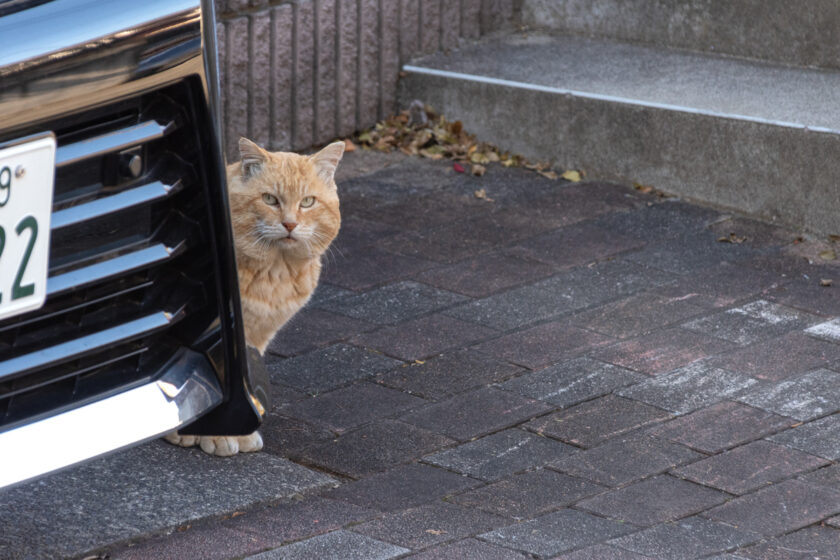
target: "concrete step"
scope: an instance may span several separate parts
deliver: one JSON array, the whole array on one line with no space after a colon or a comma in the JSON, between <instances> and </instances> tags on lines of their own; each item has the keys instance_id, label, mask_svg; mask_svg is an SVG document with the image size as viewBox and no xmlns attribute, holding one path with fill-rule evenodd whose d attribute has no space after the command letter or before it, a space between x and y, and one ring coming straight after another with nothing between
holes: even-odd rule
<instances>
[{"instance_id":1,"label":"concrete step","mask_svg":"<svg viewBox=\"0 0 840 560\"><path fill-rule=\"evenodd\" d=\"M683 48L774 61L791 65L840 68L840 3L835 0L808 0L804 2L780 0L522 0L522 20L524 24L533 27L662 46Z\"/></svg>"},{"instance_id":2,"label":"concrete step","mask_svg":"<svg viewBox=\"0 0 840 560\"><path fill-rule=\"evenodd\" d=\"M450 117L462 120L466 128L481 138L532 158L551 161L563 168L581 168L598 177L637 182L692 199L731 208L769 220L822 232L837 233L840 227L840 72L801 69L752 61L570 36L528 33L511 35L477 43L456 52L429 56L405 66L400 95L403 107L414 98L423 100Z\"/></svg>"}]
</instances>

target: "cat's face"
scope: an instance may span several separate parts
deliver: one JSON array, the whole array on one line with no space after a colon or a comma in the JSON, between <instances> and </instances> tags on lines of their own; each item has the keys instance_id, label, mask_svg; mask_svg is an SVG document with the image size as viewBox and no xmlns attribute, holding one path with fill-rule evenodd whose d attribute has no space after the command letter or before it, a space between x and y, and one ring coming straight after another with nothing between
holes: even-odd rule
<instances>
[{"instance_id":1,"label":"cat's face","mask_svg":"<svg viewBox=\"0 0 840 560\"><path fill-rule=\"evenodd\" d=\"M234 235L238 252L257 258L270 258L278 252L287 257L310 258L320 256L336 236L340 226L339 202L334 177L335 169L343 154L344 144L340 142L331 144L312 156L280 152L272 153L243 138L240 142L241 163L228 166L228 179Z\"/></svg>"}]
</instances>

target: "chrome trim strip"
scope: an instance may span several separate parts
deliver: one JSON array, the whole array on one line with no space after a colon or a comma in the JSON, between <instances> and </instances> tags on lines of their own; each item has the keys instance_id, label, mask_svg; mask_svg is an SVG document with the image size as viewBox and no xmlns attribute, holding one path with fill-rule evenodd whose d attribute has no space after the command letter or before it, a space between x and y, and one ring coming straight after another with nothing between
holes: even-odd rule
<instances>
[{"instance_id":1,"label":"chrome trim strip","mask_svg":"<svg viewBox=\"0 0 840 560\"><path fill-rule=\"evenodd\" d=\"M109 346L130 341L142 336L151 334L173 323L181 318L183 312L173 313L161 311L123 324L33 352L9 359L0 363L0 380L12 376L19 376L43 368L54 366L104 349Z\"/></svg>"},{"instance_id":2,"label":"chrome trim strip","mask_svg":"<svg viewBox=\"0 0 840 560\"><path fill-rule=\"evenodd\" d=\"M47 293L48 297L57 295L73 289L78 289L100 281L115 277L162 262L179 254L183 245L173 248L168 247L162 243L111 259L48 278L47 287Z\"/></svg>"},{"instance_id":3,"label":"chrome trim strip","mask_svg":"<svg viewBox=\"0 0 840 560\"><path fill-rule=\"evenodd\" d=\"M163 124L153 121L149 121L121 129L110 133L97 136L57 148L55 166L58 168L90 158L141 144L163 137L175 128L174 122Z\"/></svg>"},{"instance_id":4,"label":"chrome trim strip","mask_svg":"<svg viewBox=\"0 0 840 560\"><path fill-rule=\"evenodd\" d=\"M179 180L170 185L157 181L127 190L114 195L101 198L54 212L51 217L51 227L52 231L124 210L136 206L163 199L180 190L183 183Z\"/></svg>"},{"instance_id":5,"label":"chrome trim strip","mask_svg":"<svg viewBox=\"0 0 840 560\"><path fill-rule=\"evenodd\" d=\"M103 454L160 436L188 424L221 401L222 393L212 368L204 357L193 351L185 350L158 380L49 418L0 433L0 448L13 453L13 460L5 461L0 471L0 488L12 485Z\"/></svg>"}]
</instances>

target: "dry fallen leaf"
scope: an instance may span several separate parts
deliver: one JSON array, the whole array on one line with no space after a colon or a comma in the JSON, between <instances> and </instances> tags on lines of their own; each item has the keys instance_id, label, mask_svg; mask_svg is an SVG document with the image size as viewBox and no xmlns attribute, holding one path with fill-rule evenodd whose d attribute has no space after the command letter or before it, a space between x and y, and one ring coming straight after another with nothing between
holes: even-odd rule
<instances>
[{"instance_id":1,"label":"dry fallen leaf","mask_svg":"<svg viewBox=\"0 0 840 560\"><path fill-rule=\"evenodd\" d=\"M819 253L819 257L823 259L824 260L836 260L836 254L834 250L833 249L829 249Z\"/></svg>"},{"instance_id":2,"label":"dry fallen leaf","mask_svg":"<svg viewBox=\"0 0 840 560\"><path fill-rule=\"evenodd\" d=\"M573 182L580 182L582 178L581 172L574 170L567 170L562 174L562 178L568 181Z\"/></svg>"},{"instance_id":3,"label":"dry fallen leaf","mask_svg":"<svg viewBox=\"0 0 840 560\"><path fill-rule=\"evenodd\" d=\"M718 242L723 242L735 244L740 244L746 241L746 237L736 235L735 233L730 233L729 235L718 238Z\"/></svg>"},{"instance_id":4,"label":"dry fallen leaf","mask_svg":"<svg viewBox=\"0 0 840 560\"><path fill-rule=\"evenodd\" d=\"M345 148L345 152L349 153L352 152L356 151L357 148L355 144L349 139L344 139Z\"/></svg>"},{"instance_id":5,"label":"dry fallen leaf","mask_svg":"<svg viewBox=\"0 0 840 560\"><path fill-rule=\"evenodd\" d=\"M483 165L477 164L472 164L471 169L471 171L474 176L478 176L480 177L484 175L486 171L486 169Z\"/></svg>"},{"instance_id":6,"label":"dry fallen leaf","mask_svg":"<svg viewBox=\"0 0 840 560\"><path fill-rule=\"evenodd\" d=\"M453 168L455 172L459 173L463 173L465 172L465 168L460 163L456 162L454 163L453 164Z\"/></svg>"},{"instance_id":7,"label":"dry fallen leaf","mask_svg":"<svg viewBox=\"0 0 840 560\"><path fill-rule=\"evenodd\" d=\"M559 177L556 172L552 171L538 171L539 174L549 179L553 180L557 180Z\"/></svg>"},{"instance_id":8,"label":"dry fallen leaf","mask_svg":"<svg viewBox=\"0 0 840 560\"><path fill-rule=\"evenodd\" d=\"M821 279L820 282L820 286L824 287L828 287L832 286L834 280L830 279Z\"/></svg>"},{"instance_id":9,"label":"dry fallen leaf","mask_svg":"<svg viewBox=\"0 0 840 560\"><path fill-rule=\"evenodd\" d=\"M474 194L475 198L487 201L488 202L494 202L494 199L491 198L487 196L485 189L479 189L474 192Z\"/></svg>"},{"instance_id":10,"label":"dry fallen leaf","mask_svg":"<svg viewBox=\"0 0 840 560\"><path fill-rule=\"evenodd\" d=\"M439 535L446 534L446 531L442 530L430 529L428 529L424 532L434 535Z\"/></svg>"},{"instance_id":11,"label":"dry fallen leaf","mask_svg":"<svg viewBox=\"0 0 840 560\"><path fill-rule=\"evenodd\" d=\"M644 194L648 194L654 191L654 187L645 185L638 183L633 183L634 188Z\"/></svg>"}]
</instances>

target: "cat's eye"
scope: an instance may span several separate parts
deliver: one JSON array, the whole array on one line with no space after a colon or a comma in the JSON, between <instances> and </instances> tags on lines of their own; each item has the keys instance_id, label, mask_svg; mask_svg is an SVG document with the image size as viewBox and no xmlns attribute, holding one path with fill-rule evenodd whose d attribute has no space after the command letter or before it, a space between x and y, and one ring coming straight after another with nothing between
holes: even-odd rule
<instances>
[{"instance_id":1,"label":"cat's eye","mask_svg":"<svg viewBox=\"0 0 840 560\"><path fill-rule=\"evenodd\" d=\"M267 204L271 206L276 206L279 204L279 200L276 196L269 193L263 193L262 196L263 201Z\"/></svg>"},{"instance_id":2,"label":"cat's eye","mask_svg":"<svg viewBox=\"0 0 840 560\"><path fill-rule=\"evenodd\" d=\"M307 196L301 200L300 205L303 208L308 208L312 206L315 202L315 197L311 196Z\"/></svg>"}]
</instances>

